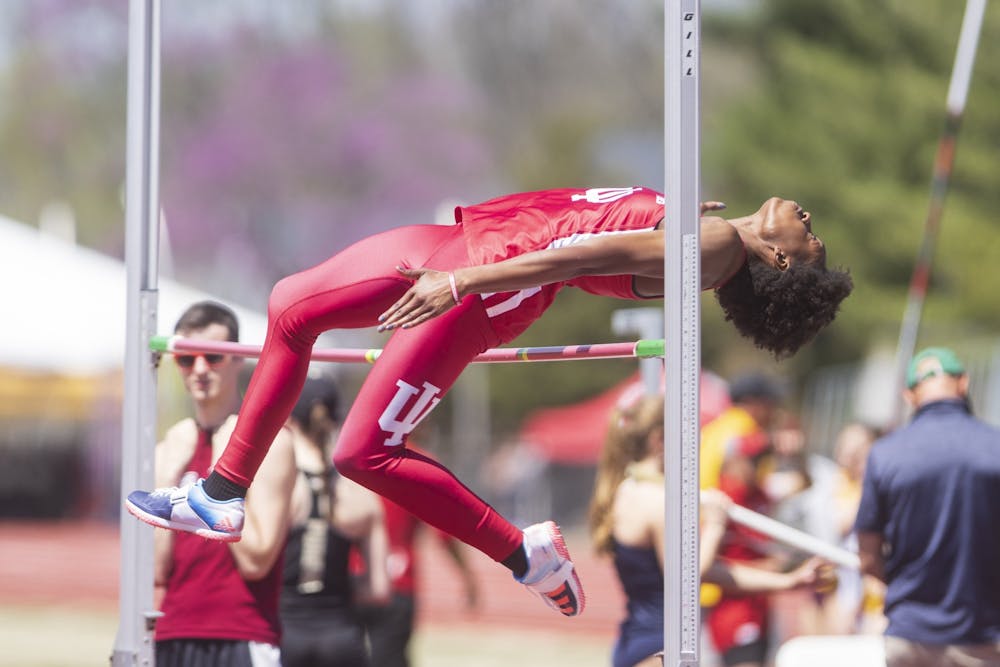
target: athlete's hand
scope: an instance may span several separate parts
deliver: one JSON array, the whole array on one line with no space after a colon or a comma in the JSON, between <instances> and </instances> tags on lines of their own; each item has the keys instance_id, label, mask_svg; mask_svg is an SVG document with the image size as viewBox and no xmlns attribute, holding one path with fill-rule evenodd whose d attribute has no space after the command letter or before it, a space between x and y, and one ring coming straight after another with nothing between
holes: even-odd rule
<instances>
[{"instance_id":1,"label":"athlete's hand","mask_svg":"<svg viewBox=\"0 0 1000 667\"><path fill-rule=\"evenodd\" d=\"M717 211L726 209L726 204L722 202L716 201L708 201L706 202L701 202L700 207L700 211L702 215L710 211Z\"/></svg>"},{"instance_id":2,"label":"athlete's hand","mask_svg":"<svg viewBox=\"0 0 1000 667\"><path fill-rule=\"evenodd\" d=\"M412 269L397 267L397 271L405 277L415 281L404 295L385 311L379 318L378 332L399 328L411 328L445 312L455 305L451 290L448 273L425 268Z\"/></svg>"},{"instance_id":3,"label":"athlete's hand","mask_svg":"<svg viewBox=\"0 0 1000 667\"><path fill-rule=\"evenodd\" d=\"M836 588L838 581L835 565L817 556L814 556L789 573L791 588L810 588L819 592L831 592Z\"/></svg>"}]
</instances>

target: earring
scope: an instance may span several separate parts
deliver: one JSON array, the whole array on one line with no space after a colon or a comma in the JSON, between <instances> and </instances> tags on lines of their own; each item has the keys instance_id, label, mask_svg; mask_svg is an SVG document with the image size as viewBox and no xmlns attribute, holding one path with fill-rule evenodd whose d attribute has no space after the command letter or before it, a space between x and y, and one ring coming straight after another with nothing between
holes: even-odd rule
<instances>
[{"instance_id":1,"label":"earring","mask_svg":"<svg viewBox=\"0 0 1000 667\"><path fill-rule=\"evenodd\" d=\"M784 252L778 248L776 248L775 257L775 262L778 269L782 271L786 270L789 266L788 258Z\"/></svg>"}]
</instances>

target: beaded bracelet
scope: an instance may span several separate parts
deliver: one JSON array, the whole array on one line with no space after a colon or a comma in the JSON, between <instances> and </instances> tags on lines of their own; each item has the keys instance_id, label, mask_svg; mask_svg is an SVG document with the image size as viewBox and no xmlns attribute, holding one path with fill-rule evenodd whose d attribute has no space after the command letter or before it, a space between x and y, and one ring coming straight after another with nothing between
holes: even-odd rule
<instances>
[{"instance_id":1,"label":"beaded bracelet","mask_svg":"<svg viewBox=\"0 0 1000 667\"><path fill-rule=\"evenodd\" d=\"M448 275L451 292L454 301L456 305L459 305L461 302L458 291L455 277L454 272L449 272Z\"/></svg>"}]
</instances>

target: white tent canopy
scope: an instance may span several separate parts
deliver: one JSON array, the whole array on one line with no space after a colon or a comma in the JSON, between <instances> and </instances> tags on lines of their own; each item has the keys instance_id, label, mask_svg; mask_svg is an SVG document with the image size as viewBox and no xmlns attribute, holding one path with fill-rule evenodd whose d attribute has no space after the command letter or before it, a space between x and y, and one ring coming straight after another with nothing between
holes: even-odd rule
<instances>
[{"instance_id":1,"label":"white tent canopy","mask_svg":"<svg viewBox=\"0 0 1000 667\"><path fill-rule=\"evenodd\" d=\"M126 322L126 268L122 261L61 239L30 226L0 216L0 311L3 315L4 332L0 337L0 367L80 374L100 372L121 367L124 361ZM206 299L225 301L208 293L161 278L158 283L157 332L170 335L174 324L185 308L193 302ZM266 317L261 313L228 303L239 317L243 342L262 343L266 330Z\"/></svg>"}]
</instances>

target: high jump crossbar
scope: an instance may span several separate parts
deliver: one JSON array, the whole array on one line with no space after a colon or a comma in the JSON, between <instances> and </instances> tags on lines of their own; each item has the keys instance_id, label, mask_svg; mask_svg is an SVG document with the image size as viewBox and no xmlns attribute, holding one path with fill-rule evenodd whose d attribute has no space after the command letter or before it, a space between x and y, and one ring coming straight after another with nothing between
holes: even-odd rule
<instances>
[{"instance_id":1,"label":"high jump crossbar","mask_svg":"<svg viewBox=\"0 0 1000 667\"><path fill-rule=\"evenodd\" d=\"M480 363L491 363L632 357L637 358L662 358L664 351L664 339L644 339L633 342L580 345L490 349L473 360ZM776 541L806 552L820 556L836 564L853 569L859 569L858 555L854 553L743 507L734 504L729 511L729 520L754 530ZM253 358L260 357L262 346L227 342L185 338L180 336L155 336L150 339L149 349L154 352L175 354L182 353L216 353ZM314 350L312 354L313 361L374 364L383 350L375 348L365 349L327 348Z\"/></svg>"},{"instance_id":2,"label":"high jump crossbar","mask_svg":"<svg viewBox=\"0 0 1000 667\"><path fill-rule=\"evenodd\" d=\"M610 358L649 358L662 357L664 353L664 340L654 339L630 342L556 346L510 348L497 348L486 351L472 361L479 363L527 362ZM152 336L148 344L151 351L163 353L215 353L254 358L261 356L262 346L229 342L185 338L180 336ZM313 361L374 364L381 354L381 349L328 348L312 350Z\"/></svg>"},{"instance_id":3,"label":"high jump crossbar","mask_svg":"<svg viewBox=\"0 0 1000 667\"><path fill-rule=\"evenodd\" d=\"M729 520L758 532L776 541L804 552L816 555L843 567L857 570L861 568L858 554L787 525L772 518L734 504L728 510Z\"/></svg>"}]
</instances>

